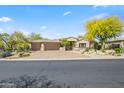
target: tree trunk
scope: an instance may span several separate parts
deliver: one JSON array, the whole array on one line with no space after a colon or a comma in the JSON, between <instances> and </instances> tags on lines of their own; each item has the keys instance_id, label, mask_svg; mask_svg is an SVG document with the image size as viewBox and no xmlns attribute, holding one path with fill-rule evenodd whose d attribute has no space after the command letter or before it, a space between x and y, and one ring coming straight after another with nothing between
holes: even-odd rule
<instances>
[{"instance_id":1,"label":"tree trunk","mask_svg":"<svg viewBox=\"0 0 124 93\"><path fill-rule=\"evenodd\" d=\"M102 47L101 48L103 52L105 49L105 42L102 42L101 45Z\"/></svg>"}]
</instances>

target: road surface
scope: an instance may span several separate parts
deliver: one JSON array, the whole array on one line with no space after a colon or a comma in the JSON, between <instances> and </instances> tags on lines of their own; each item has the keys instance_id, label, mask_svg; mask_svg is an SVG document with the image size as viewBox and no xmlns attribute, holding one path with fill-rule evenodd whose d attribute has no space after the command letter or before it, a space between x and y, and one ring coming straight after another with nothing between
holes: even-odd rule
<instances>
[{"instance_id":1,"label":"road surface","mask_svg":"<svg viewBox=\"0 0 124 93\"><path fill-rule=\"evenodd\" d=\"M94 88L94 87L98 88L99 87L103 88L104 87L108 88L109 87L116 87L114 88L120 87L124 87L124 59L108 59L104 60L100 59L95 59L97 60L75 60L71 61L67 60L59 61L20 61L16 62L4 61L0 61L0 80L5 79L12 77L16 77L24 75L46 75L48 79L53 80L62 84L64 84L68 85L72 87L89 87Z\"/></svg>"}]
</instances>

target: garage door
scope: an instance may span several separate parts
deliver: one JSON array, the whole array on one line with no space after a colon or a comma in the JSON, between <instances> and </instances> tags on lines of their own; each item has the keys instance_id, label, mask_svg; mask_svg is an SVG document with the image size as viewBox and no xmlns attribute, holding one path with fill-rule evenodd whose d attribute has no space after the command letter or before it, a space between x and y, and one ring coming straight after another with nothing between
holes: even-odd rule
<instances>
[{"instance_id":1,"label":"garage door","mask_svg":"<svg viewBox=\"0 0 124 93\"><path fill-rule=\"evenodd\" d=\"M37 42L33 43L31 43L31 49L35 51L37 51L41 49L41 43Z\"/></svg>"},{"instance_id":2,"label":"garage door","mask_svg":"<svg viewBox=\"0 0 124 93\"><path fill-rule=\"evenodd\" d=\"M54 42L46 42L48 43L44 43L44 50L59 50L60 46L60 43Z\"/></svg>"}]
</instances>

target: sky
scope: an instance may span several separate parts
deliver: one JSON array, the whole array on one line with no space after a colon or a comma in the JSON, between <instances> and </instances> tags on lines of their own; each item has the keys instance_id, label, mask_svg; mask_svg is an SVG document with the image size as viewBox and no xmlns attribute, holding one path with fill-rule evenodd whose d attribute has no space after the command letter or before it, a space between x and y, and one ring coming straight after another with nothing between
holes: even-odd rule
<instances>
[{"instance_id":1,"label":"sky","mask_svg":"<svg viewBox=\"0 0 124 93\"><path fill-rule=\"evenodd\" d=\"M41 34L41 36L47 38L51 39L55 39L65 37L76 36L85 34L85 30L84 26L87 21L93 18L98 18L98 19L107 17L112 15L117 16L120 18L123 23L124 21L124 6L111 6L103 5L105 6L91 5L84 5L80 6L76 5L70 6L72 5L67 6L57 5L53 6L55 5L18 5L14 6L10 5L10 6L1 5L0 8L0 33L2 33L6 32L10 34L11 34L16 31L18 31L22 32L26 35L28 35L33 32Z\"/></svg>"}]
</instances>

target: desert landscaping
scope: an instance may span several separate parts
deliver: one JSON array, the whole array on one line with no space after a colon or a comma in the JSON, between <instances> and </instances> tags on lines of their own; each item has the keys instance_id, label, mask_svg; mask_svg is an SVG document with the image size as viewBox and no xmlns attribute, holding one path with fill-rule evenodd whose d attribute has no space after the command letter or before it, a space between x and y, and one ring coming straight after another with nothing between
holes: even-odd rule
<instances>
[{"instance_id":1,"label":"desert landscaping","mask_svg":"<svg viewBox=\"0 0 124 93\"><path fill-rule=\"evenodd\" d=\"M37 33L32 33L28 36L25 35L21 32L14 32L13 34L3 33L0 34L0 56L3 60L3 58L8 59L45 59L49 58L53 59L62 58L71 58L69 59L78 58L82 59L85 58L89 59L92 58L124 58L124 39L120 39L119 37L122 33L123 35L123 23L118 19L120 18L113 16L108 17L103 19L96 19L88 21L85 23L85 27L86 31L84 36L82 35L75 37L67 37L55 39L52 40L47 38L41 37L41 35ZM102 27L100 26L101 24L102 26Z\"/></svg>"}]
</instances>

